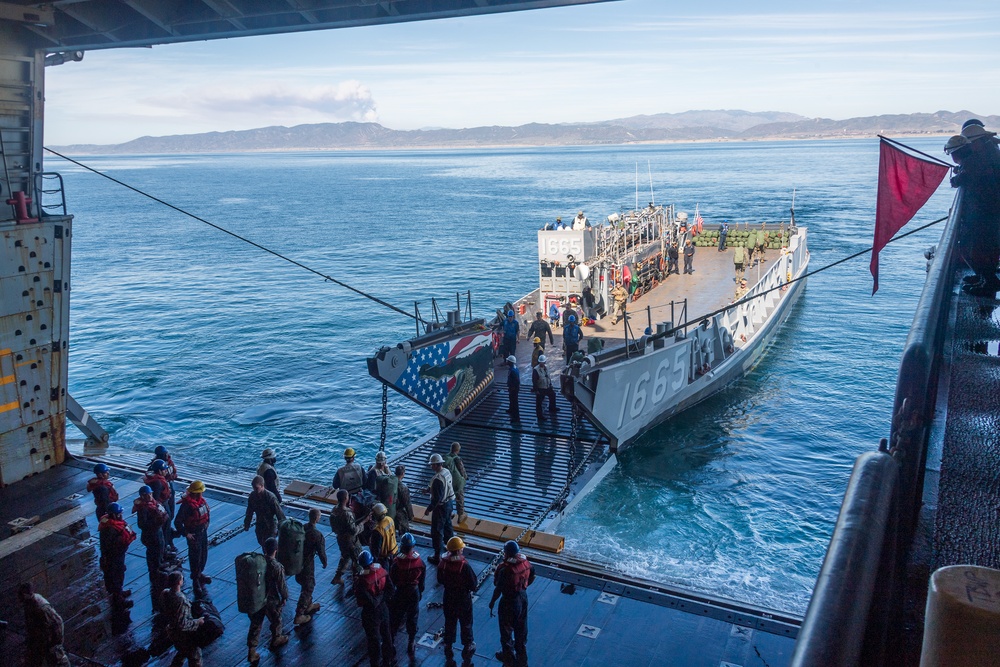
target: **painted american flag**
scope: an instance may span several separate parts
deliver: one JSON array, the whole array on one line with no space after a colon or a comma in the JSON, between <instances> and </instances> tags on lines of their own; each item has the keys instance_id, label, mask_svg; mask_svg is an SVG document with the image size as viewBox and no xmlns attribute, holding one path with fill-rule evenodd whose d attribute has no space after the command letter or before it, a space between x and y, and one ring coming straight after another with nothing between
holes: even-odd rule
<instances>
[{"instance_id":1,"label":"painted american flag","mask_svg":"<svg viewBox=\"0 0 1000 667\"><path fill-rule=\"evenodd\" d=\"M483 332L420 348L411 352L406 369L396 382L395 386L433 410L441 413L451 390L455 387L457 380L454 375L444 375L440 378L421 376L421 369L425 366L436 368L446 367L449 363L471 354L484 346L492 347L492 337L490 332ZM477 384L483 378L476 378Z\"/></svg>"}]
</instances>

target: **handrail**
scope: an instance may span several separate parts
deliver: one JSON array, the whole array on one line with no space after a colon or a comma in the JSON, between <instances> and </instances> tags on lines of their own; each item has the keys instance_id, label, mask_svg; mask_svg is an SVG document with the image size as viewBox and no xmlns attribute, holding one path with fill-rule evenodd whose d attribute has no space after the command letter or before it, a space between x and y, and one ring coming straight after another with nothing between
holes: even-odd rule
<instances>
[{"instance_id":1,"label":"handrail","mask_svg":"<svg viewBox=\"0 0 1000 667\"><path fill-rule=\"evenodd\" d=\"M934 261L929 270L904 349L899 369L890 438L882 441L878 452L863 453L856 461L837 523L792 656L791 667L848 667L896 664L903 631L903 605L906 559L922 501L923 472L937 392L937 376L950 308L962 198L962 188L957 191Z\"/></svg>"},{"instance_id":2,"label":"handrail","mask_svg":"<svg viewBox=\"0 0 1000 667\"><path fill-rule=\"evenodd\" d=\"M36 203L40 216L60 214L64 216L67 215L67 211L64 186L61 174L57 172L40 172L35 174L35 195L37 199ZM45 195L55 195L58 194L58 202L50 204L45 204ZM52 180L57 180L57 187L48 189L44 187L46 181Z\"/></svg>"}]
</instances>

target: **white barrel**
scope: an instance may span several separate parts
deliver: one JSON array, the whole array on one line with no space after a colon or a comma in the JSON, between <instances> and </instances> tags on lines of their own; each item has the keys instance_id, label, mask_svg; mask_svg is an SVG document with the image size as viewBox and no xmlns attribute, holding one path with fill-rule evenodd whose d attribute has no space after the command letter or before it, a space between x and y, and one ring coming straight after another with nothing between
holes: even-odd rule
<instances>
[{"instance_id":1,"label":"white barrel","mask_svg":"<svg viewBox=\"0 0 1000 667\"><path fill-rule=\"evenodd\" d=\"M958 565L938 569L931 576L927 599L920 667L1000 667L1000 571L972 565Z\"/></svg>"}]
</instances>

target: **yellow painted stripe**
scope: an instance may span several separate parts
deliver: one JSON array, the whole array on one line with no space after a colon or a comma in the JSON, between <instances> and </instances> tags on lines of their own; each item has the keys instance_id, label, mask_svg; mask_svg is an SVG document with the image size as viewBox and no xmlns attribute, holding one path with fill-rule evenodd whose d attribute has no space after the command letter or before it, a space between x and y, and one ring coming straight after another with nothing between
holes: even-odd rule
<instances>
[{"instance_id":1,"label":"yellow painted stripe","mask_svg":"<svg viewBox=\"0 0 1000 667\"><path fill-rule=\"evenodd\" d=\"M15 364L15 367L20 367L37 363L36 360L29 360L18 363Z\"/></svg>"},{"instance_id":2,"label":"yellow painted stripe","mask_svg":"<svg viewBox=\"0 0 1000 667\"><path fill-rule=\"evenodd\" d=\"M16 379L14 375L9 375L0 377L0 385L3 385L14 382Z\"/></svg>"},{"instance_id":3,"label":"yellow painted stripe","mask_svg":"<svg viewBox=\"0 0 1000 667\"><path fill-rule=\"evenodd\" d=\"M12 410L17 409L20 405L18 401L14 401L0 406L0 413L6 412Z\"/></svg>"},{"instance_id":4,"label":"yellow painted stripe","mask_svg":"<svg viewBox=\"0 0 1000 667\"><path fill-rule=\"evenodd\" d=\"M10 349L0 349L0 355L4 355L11 354L12 350Z\"/></svg>"}]
</instances>

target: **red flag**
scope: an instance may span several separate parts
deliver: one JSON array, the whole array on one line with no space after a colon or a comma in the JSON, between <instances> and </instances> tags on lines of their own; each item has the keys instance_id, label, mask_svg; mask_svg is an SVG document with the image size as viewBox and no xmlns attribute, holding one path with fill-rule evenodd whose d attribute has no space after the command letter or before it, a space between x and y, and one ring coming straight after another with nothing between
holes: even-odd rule
<instances>
[{"instance_id":1,"label":"red flag","mask_svg":"<svg viewBox=\"0 0 1000 667\"><path fill-rule=\"evenodd\" d=\"M874 281L872 295L878 290L878 257L881 250L897 232L910 220L936 190L950 169L943 164L928 161L906 153L892 145L884 139L880 139L880 153L875 230L870 268Z\"/></svg>"}]
</instances>

